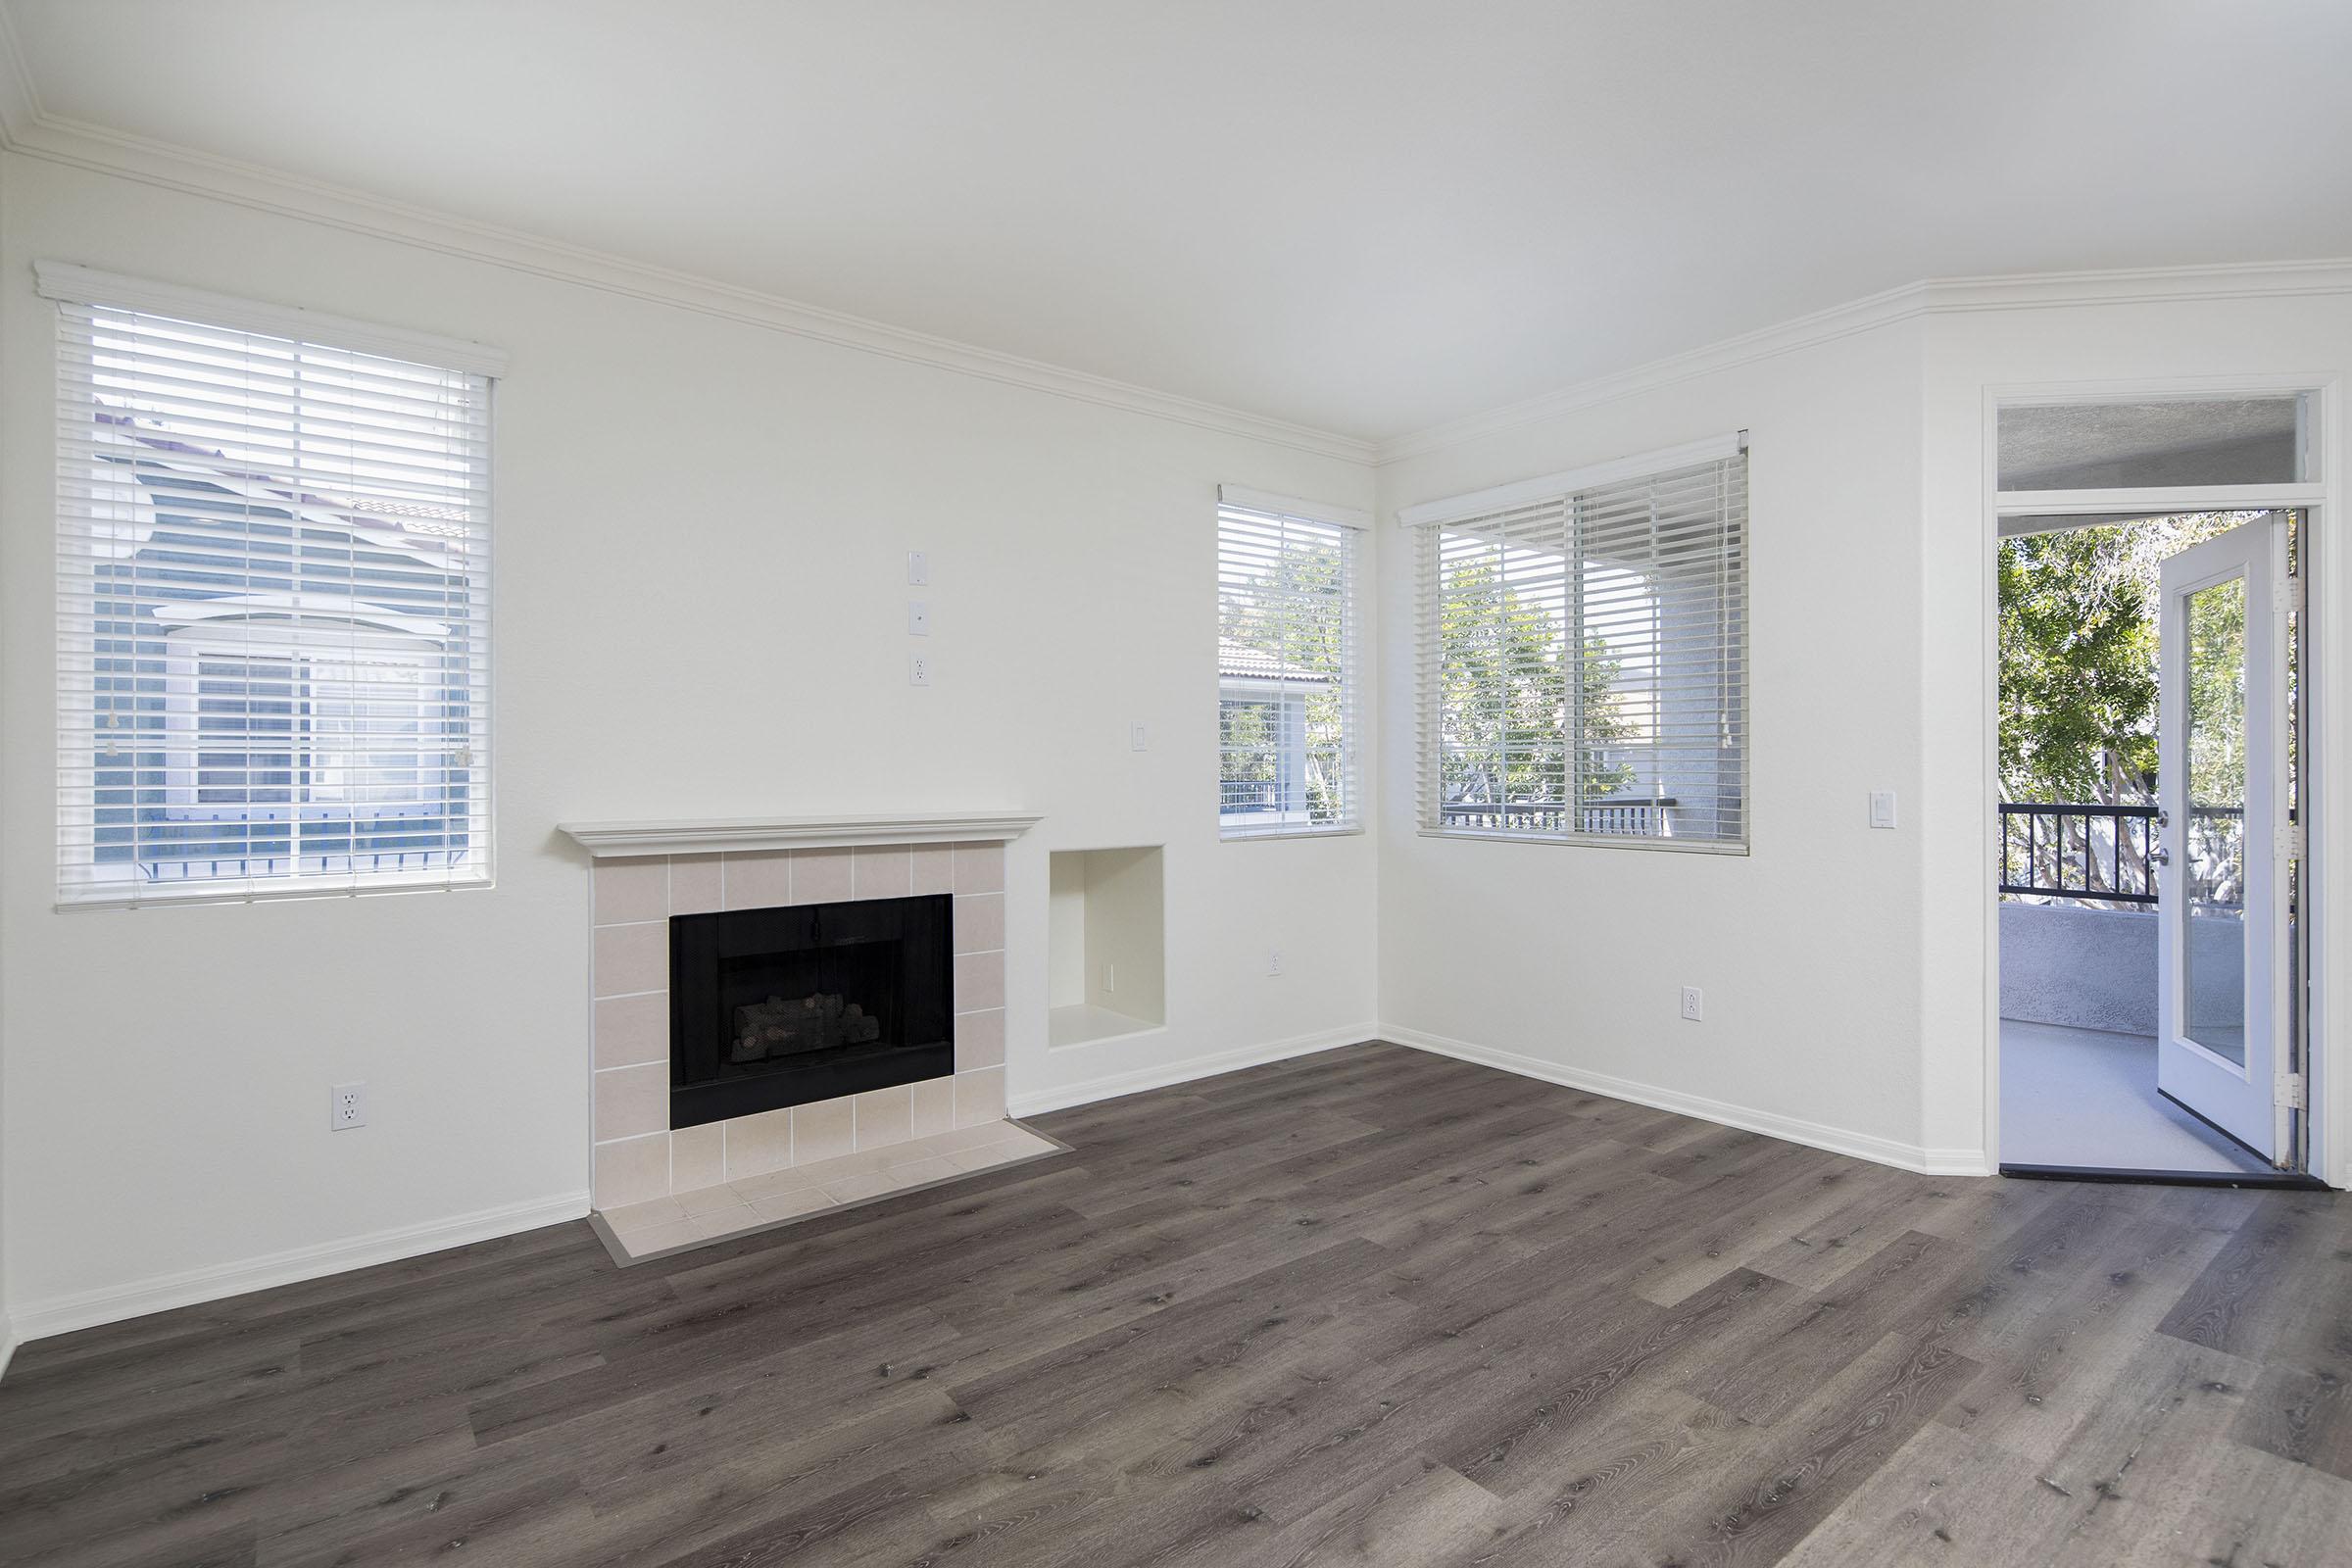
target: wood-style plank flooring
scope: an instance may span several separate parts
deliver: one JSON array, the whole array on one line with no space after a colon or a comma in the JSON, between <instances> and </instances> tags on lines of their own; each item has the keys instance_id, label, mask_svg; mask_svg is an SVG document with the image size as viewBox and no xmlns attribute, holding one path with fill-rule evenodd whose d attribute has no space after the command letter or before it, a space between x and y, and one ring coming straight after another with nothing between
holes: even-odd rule
<instances>
[{"instance_id":1,"label":"wood-style plank flooring","mask_svg":"<svg viewBox=\"0 0 2352 1568\"><path fill-rule=\"evenodd\" d=\"M2313 1565L2352 1563L2352 1207L2338 1195L1925 1178L1381 1044L1293 1061L1039 1119L1076 1153L624 1271L580 1223L26 1346L0 1387L0 1561L64 1565L825 1565L829 1568L1563 1564Z\"/></svg>"}]
</instances>

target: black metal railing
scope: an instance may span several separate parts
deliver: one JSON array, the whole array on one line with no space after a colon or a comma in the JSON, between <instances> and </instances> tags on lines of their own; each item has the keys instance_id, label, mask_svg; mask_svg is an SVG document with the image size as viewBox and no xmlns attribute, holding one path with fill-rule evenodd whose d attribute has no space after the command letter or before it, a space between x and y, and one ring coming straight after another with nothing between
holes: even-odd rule
<instances>
[{"instance_id":1,"label":"black metal railing","mask_svg":"<svg viewBox=\"0 0 2352 1568\"><path fill-rule=\"evenodd\" d=\"M2002 844L2000 892L2007 895L2057 897L2152 906L2158 902L2157 879L2151 858L2158 808L2151 805L2112 805L2101 803L2003 803L1998 806Z\"/></svg>"}]
</instances>

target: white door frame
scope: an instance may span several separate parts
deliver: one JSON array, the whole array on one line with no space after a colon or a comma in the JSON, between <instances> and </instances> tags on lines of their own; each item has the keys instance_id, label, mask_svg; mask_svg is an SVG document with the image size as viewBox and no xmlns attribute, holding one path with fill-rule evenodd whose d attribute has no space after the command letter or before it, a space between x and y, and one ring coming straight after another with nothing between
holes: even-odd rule
<instances>
[{"instance_id":1,"label":"white door frame","mask_svg":"<svg viewBox=\"0 0 2352 1568\"><path fill-rule=\"evenodd\" d=\"M2352 857L2334 853L2334 823L2352 821L2352 664L2336 653L2335 629L2352 623L2352 541L2338 523L2345 449L2341 380L2329 372L2302 374L1984 385L1981 417L1980 624L1984 636L1979 706L1982 766L1977 823L1983 924L1983 1119L1985 1164L1997 1172L2000 1161L2000 996L1997 802L1999 798L1997 564L2000 520L2004 514L2091 515L2137 510L2171 512L2294 509L2304 512L2301 568L2309 612L2302 621L2302 714L2299 764L2308 834L2300 918L2310 925L2307 1170L2336 1187L2352 1187L2352 1137L2329 1137L2352 1124L2352 1007L2334 1008L2323 976L2352 973L2352 923L2339 932L2328 916L2333 908L2352 908ZM2006 406L2277 396L2309 394L2307 421L2317 479L2307 483L2000 492L1997 487L1997 412Z\"/></svg>"}]
</instances>

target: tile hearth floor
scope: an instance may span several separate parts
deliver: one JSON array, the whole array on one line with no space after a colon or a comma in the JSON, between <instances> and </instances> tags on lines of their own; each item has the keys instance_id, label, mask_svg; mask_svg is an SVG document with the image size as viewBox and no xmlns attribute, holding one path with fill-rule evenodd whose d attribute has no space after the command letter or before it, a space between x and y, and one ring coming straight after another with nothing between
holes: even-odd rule
<instances>
[{"instance_id":1,"label":"tile hearth floor","mask_svg":"<svg viewBox=\"0 0 2352 1568\"><path fill-rule=\"evenodd\" d=\"M1067 1146L1004 1119L627 1205L594 1212L597 1229L617 1262L626 1264L940 1183L961 1176L1067 1151Z\"/></svg>"}]
</instances>

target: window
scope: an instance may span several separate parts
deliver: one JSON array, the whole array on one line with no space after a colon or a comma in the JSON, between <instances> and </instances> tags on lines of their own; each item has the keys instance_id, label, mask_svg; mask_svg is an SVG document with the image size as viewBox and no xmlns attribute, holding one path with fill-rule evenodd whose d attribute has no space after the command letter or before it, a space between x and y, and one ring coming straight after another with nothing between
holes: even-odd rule
<instances>
[{"instance_id":1,"label":"window","mask_svg":"<svg viewBox=\"0 0 2352 1568\"><path fill-rule=\"evenodd\" d=\"M60 901L68 905L466 885L489 881L489 356L472 345L437 343L43 264L40 290L59 302Z\"/></svg>"},{"instance_id":2,"label":"window","mask_svg":"<svg viewBox=\"0 0 2352 1568\"><path fill-rule=\"evenodd\" d=\"M1364 514L1228 487L1220 492L1218 567L1218 688L1220 718L1219 825L1229 839L1359 829L1355 709L1358 662L1354 610L1357 541Z\"/></svg>"},{"instance_id":3,"label":"window","mask_svg":"<svg viewBox=\"0 0 2352 1568\"><path fill-rule=\"evenodd\" d=\"M1734 437L1405 510L1401 519L1417 530L1417 624L1421 715L1421 820L1424 831L1594 843L1740 850L1746 845L1745 466L1743 438Z\"/></svg>"}]
</instances>

